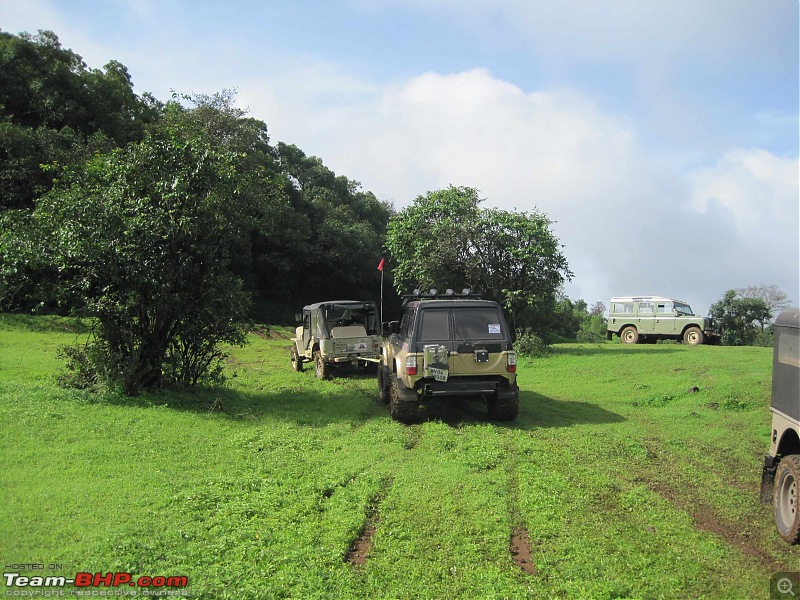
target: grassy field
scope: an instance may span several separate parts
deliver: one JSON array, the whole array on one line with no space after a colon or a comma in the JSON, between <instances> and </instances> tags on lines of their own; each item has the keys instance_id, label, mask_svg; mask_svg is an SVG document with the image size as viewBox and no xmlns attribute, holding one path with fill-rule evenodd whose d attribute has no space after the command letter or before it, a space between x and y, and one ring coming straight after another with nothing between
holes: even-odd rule
<instances>
[{"instance_id":1,"label":"grassy field","mask_svg":"<svg viewBox=\"0 0 800 600\"><path fill-rule=\"evenodd\" d=\"M765 348L593 345L558 345L548 357L520 360L521 409L513 424L486 423L478 405L427 406L423 423L407 427L390 421L387 409L376 402L376 380L362 376L323 382L290 370L286 329L261 330L228 360L229 386L192 393L166 392L129 399L110 392L97 395L58 388L56 349L81 335L81 327L62 319L25 319L0 315L0 555L4 565L35 563L61 566L50 574L71 576L76 572L129 572L136 576L188 576L192 598L698 598L767 598L772 573L800 570L800 549L783 544L774 529L770 509L758 502L761 461L768 448L771 352Z\"/></svg>"}]
</instances>

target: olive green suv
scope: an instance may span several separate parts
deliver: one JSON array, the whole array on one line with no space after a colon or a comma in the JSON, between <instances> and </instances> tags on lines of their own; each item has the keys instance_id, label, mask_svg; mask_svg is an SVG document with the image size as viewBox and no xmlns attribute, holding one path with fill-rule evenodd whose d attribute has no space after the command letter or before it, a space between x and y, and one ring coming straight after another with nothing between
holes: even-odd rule
<instances>
[{"instance_id":1,"label":"olive green suv","mask_svg":"<svg viewBox=\"0 0 800 600\"><path fill-rule=\"evenodd\" d=\"M668 339L677 340L689 345L710 344L718 344L720 340L721 330L711 317L696 316L687 302L659 296L611 297L607 330L607 339L611 340L615 334L619 336L622 342L627 344L646 343L653 343L660 339Z\"/></svg>"},{"instance_id":2,"label":"olive green suv","mask_svg":"<svg viewBox=\"0 0 800 600\"><path fill-rule=\"evenodd\" d=\"M781 312L775 322L771 400L772 423L770 441L770 451L765 457L762 473L761 498L764 503L773 502L774 518L778 532L783 539L792 544L800 543L800 309L794 308Z\"/></svg>"},{"instance_id":3,"label":"olive green suv","mask_svg":"<svg viewBox=\"0 0 800 600\"><path fill-rule=\"evenodd\" d=\"M517 357L512 347L512 339L500 306L466 290L459 295L448 289L444 295L433 290L428 294L415 293L403 297L402 319L384 324L385 338L379 372L379 390L381 401L389 405L392 419L408 423L417 420L420 402L446 397L470 397L482 399L486 403L489 420L513 421L518 414L519 394L516 378Z\"/></svg>"}]
</instances>

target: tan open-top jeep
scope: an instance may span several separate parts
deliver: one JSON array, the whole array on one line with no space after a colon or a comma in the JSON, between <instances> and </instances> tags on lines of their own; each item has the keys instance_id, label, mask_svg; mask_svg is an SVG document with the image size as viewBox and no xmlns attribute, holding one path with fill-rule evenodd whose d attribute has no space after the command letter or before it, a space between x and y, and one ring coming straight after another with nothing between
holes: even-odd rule
<instances>
[{"instance_id":1,"label":"tan open-top jeep","mask_svg":"<svg viewBox=\"0 0 800 600\"><path fill-rule=\"evenodd\" d=\"M321 302L305 306L302 315L295 315L301 325L296 328L291 350L291 364L294 371L302 371L304 362L313 362L316 376L321 379L326 379L331 377L335 369L357 366L373 374L377 369L382 338L379 333L379 317L375 302L349 301Z\"/></svg>"},{"instance_id":2,"label":"tan open-top jeep","mask_svg":"<svg viewBox=\"0 0 800 600\"><path fill-rule=\"evenodd\" d=\"M486 403L489 418L493 420L514 420L518 414L519 392L516 380L517 357L512 347L512 339L500 306L494 301L483 300L466 290L459 295L448 289L445 294L437 294L436 289L424 295L417 290L414 294L404 296L401 320L384 324L385 339L379 374L379 390L381 401L390 405L391 418L408 423L417 419L419 402L442 397L479 397Z\"/></svg>"},{"instance_id":3,"label":"tan open-top jeep","mask_svg":"<svg viewBox=\"0 0 800 600\"><path fill-rule=\"evenodd\" d=\"M771 400L772 422L770 452L765 456L761 487L761 498L764 503L773 502L774 518L778 532L784 540L794 544L800 542L800 327L800 309L795 308L781 312L775 322Z\"/></svg>"}]
</instances>

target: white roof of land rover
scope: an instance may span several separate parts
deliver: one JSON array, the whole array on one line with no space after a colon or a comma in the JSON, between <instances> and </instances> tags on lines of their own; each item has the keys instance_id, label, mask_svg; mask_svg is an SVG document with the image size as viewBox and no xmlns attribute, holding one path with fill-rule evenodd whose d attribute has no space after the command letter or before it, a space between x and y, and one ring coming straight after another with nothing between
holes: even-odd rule
<instances>
[{"instance_id":1,"label":"white roof of land rover","mask_svg":"<svg viewBox=\"0 0 800 600\"><path fill-rule=\"evenodd\" d=\"M613 302L622 302L645 301L664 301L675 302L684 304L688 304L687 302L677 299L660 296L623 296L621 297L612 297L610 301Z\"/></svg>"}]
</instances>

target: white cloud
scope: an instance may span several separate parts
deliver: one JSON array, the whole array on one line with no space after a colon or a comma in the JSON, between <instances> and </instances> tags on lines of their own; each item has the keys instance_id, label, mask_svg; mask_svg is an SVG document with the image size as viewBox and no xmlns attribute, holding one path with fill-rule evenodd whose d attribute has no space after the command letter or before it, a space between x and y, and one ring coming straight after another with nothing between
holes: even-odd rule
<instances>
[{"instance_id":1,"label":"white cloud","mask_svg":"<svg viewBox=\"0 0 800 600\"><path fill-rule=\"evenodd\" d=\"M285 79L278 87L263 83L258 94L242 89L255 115L280 110L280 138L295 142L307 152L319 155L336 171L358 180L368 189L402 207L419 194L451 184L477 187L490 205L527 210L537 207L551 217L577 278L566 288L571 297L605 301L610 295L652 293L676 296L694 303L703 312L729 288L764 282L776 283L797 298L798 191L797 160L777 157L763 150L730 150L713 166L682 172L680 157L653 155L638 137L635 123L597 107L590 99L572 89L545 90L528 93L480 68L453 74L426 73L383 89L320 74L318 81L331 81L331 89L306 89ZM315 100L320 92L333 102L323 105Z\"/></svg>"},{"instance_id":2,"label":"white cloud","mask_svg":"<svg viewBox=\"0 0 800 600\"><path fill-rule=\"evenodd\" d=\"M688 178L692 186L690 202L692 208L699 213L707 213L711 205L718 204L733 213L740 238L750 238L763 243L769 241L764 239L765 233L778 231L788 233L796 232L798 220L798 183L800 176L797 160L776 156L762 149L737 149L728 152L720 158L714 166L695 170Z\"/></svg>"}]
</instances>

